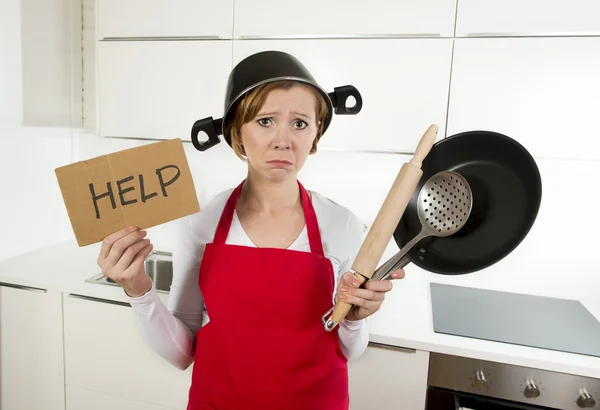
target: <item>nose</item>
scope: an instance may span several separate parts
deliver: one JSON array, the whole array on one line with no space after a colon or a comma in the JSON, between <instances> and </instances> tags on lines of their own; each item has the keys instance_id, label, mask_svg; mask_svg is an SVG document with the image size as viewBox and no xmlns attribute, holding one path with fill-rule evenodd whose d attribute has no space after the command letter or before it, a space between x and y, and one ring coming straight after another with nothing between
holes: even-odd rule
<instances>
[{"instance_id":1,"label":"nose","mask_svg":"<svg viewBox=\"0 0 600 410\"><path fill-rule=\"evenodd\" d=\"M275 145L275 149L280 149L287 150L291 149L292 133L287 127L283 126L278 128L276 132L274 143Z\"/></svg>"}]
</instances>

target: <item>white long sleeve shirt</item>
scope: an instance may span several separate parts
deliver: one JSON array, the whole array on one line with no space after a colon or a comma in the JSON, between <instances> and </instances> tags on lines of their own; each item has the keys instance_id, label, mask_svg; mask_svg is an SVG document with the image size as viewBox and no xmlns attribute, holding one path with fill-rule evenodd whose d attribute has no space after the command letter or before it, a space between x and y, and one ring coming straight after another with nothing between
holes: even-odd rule
<instances>
[{"instance_id":1,"label":"white long sleeve shirt","mask_svg":"<svg viewBox=\"0 0 600 410\"><path fill-rule=\"evenodd\" d=\"M180 228L173 254L173 279L167 306L159 299L154 286L145 295L136 298L127 297L140 322L144 333L151 346L157 353L176 367L183 370L189 367L194 360L195 340L196 332L210 320L198 283L199 269L206 243L212 242L222 211L233 189L229 189L219 194L198 213L179 219ZM312 202L319 225L325 256L332 262L336 287L342 274L349 271L364 239L362 225L356 216L348 209L313 191ZM344 321L339 326L339 338L343 352L350 361L361 355L367 347L369 336L364 321ZM255 245L244 231L236 214L234 215L226 243L254 247ZM306 227L288 249L311 252ZM332 302L335 297L335 289L332 296ZM275 292L284 290L274 288Z\"/></svg>"}]
</instances>

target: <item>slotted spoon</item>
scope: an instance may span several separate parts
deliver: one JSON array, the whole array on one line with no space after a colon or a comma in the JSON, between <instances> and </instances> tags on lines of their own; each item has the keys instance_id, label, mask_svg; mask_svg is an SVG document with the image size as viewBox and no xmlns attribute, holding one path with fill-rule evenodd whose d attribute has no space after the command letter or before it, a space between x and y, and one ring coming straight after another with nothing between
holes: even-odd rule
<instances>
[{"instance_id":1,"label":"slotted spoon","mask_svg":"<svg viewBox=\"0 0 600 410\"><path fill-rule=\"evenodd\" d=\"M388 279L392 272L407 265L410 261L405 255L422 239L429 236L445 237L452 235L457 232L463 227L470 215L473 202L472 191L466 179L461 175L452 171L442 171L430 177L422 187L418 197L417 214L422 226L421 231L396 254L377 269L370 280L383 280Z\"/></svg>"}]
</instances>

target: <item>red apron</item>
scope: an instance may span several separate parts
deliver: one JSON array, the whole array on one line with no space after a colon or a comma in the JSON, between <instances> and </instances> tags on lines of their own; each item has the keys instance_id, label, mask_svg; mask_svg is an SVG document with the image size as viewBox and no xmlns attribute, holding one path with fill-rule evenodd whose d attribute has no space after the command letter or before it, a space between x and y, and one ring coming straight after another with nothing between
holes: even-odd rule
<instances>
[{"instance_id":1,"label":"red apron","mask_svg":"<svg viewBox=\"0 0 600 410\"><path fill-rule=\"evenodd\" d=\"M199 283L210 319L209 323L198 331L188 410L216 409L221 410L347 410L349 406L347 360L341 349L336 327L332 332L325 331L320 317L333 305L332 298L335 287L332 263L324 256L317 219L309 197L303 186L298 181L310 245L311 252L271 248L258 248L225 244L243 182L232 193L221 216L213 242L206 245L200 268Z\"/></svg>"}]
</instances>

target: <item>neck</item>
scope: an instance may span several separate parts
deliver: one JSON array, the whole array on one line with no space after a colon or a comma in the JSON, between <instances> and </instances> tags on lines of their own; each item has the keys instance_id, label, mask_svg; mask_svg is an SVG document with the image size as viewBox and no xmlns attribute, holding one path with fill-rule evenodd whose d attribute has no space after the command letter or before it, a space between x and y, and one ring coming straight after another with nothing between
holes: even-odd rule
<instances>
[{"instance_id":1,"label":"neck","mask_svg":"<svg viewBox=\"0 0 600 410\"><path fill-rule=\"evenodd\" d=\"M246 208L261 213L276 213L297 206L300 202L300 193L298 183L296 178L288 178L282 181L273 182L260 177L251 172L249 172L240 194L239 200L241 205Z\"/></svg>"}]
</instances>

